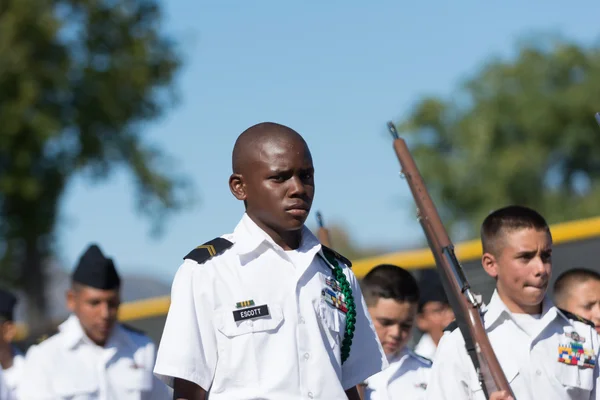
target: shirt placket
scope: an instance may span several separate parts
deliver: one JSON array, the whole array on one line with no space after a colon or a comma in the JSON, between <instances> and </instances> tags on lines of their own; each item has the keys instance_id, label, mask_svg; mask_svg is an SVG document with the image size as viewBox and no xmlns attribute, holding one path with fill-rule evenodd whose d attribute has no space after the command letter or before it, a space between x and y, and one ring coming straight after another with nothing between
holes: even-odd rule
<instances>
[{"instance_id":1,"label":"shirt placket","mask_svg":"<svg viewBox=\"0 0 600 400\"><path fill-rule=\"evenodd\" d=\"M117 395L110 391L115 389L111 386L108 377L108 369L107 365L112 358L116 355L117 351L118 350L114 347L102 349L100 354L99 361L97 364L98 371L97 372L99 379L100 394L99 399L104 400L110 400L111 397Z\"/></svg>"},{"instance_id":2,"label":"shirt placket","mask_svg":"<svg viewBox=\"0 0 600 400\"><path fill-rule=\"evenodd\" d=\"M303 316L301 304L303 302L312 304L310 293L306 290L311 282L307 277L307 272L316 261L317 255L303 268L296 265L297 271L296 291L295 296L296 301L297 331L297 355L299 362L300 385L301 397L309 399L319 398L320 392L317 383L312 380L312 376L314 376L313 369L319 367L314 365L315 361L315 357L311 354L310 343L309 339L314 332L310 332L310 327L306 320L307 316ZM304 300L303 296L308 296L308 299ZM318 277L318 272L313 276Z\"/></svg>"}]
</instances>

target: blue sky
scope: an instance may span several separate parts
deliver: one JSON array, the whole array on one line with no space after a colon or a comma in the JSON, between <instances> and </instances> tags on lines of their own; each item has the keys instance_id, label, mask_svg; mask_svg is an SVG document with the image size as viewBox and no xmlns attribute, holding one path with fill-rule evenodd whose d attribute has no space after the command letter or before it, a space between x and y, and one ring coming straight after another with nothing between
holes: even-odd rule
<instances>
[{"instance_id":1,"label":"blue sky","mask_svg":"<svg viewBox=\"0 0 600 400\"><path fill-rule=\"evenodd\" d=\"M192 178L198 200L194 207L170 218L161 237L151 238L149 221L136 213L134 193L129 175L124 170L113 175L109 181L93 185L80 178L73 180L63 199L57 247L63 264L69 271L90 240L99 243L106 253L114 257L123 274L149 275L170 282L183 257L193 247L234 229L244 209L227 190L231 150L236 137L246 128L260 121L275 121L292 127L302 134L310 145L316 169L316 195L313 210L322 210L327 223L343 225L358 245L379 245L391 250L413 246L422 238L406 183L398 178L399 167L384 126L387 120L398 121L422 95L447 95L489 58L510 54L518 38L534 32L554 32L589 44L598 37L600 1L582 0L568 6L563 0L486 2L466 0L409 2L393 1L211 1L170 0L163 2L167 16L165 29L180 40L186 63L176 83L181 102L164 118L148 126L147 138L171 156L176 170ZM314 228L314 211L309 218L309 226Z\"/></svg>"}]
</instances>

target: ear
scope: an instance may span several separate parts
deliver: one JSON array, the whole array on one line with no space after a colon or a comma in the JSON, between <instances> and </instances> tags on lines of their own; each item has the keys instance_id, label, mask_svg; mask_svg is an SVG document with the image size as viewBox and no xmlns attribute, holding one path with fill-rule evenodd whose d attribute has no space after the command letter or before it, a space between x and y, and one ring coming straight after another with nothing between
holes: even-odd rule
<instances>
[{"instance_id":1,"label":"ear","mask_svg":"<svg viewBox=\"0 0 600 400\"><path fill-rule=\"evenodd\" d=\"M235 197L239 200L245 201L247 197L246 189L244 180L242 175L233 173L229 179L229 184L230 190Z\"/></svg>"},{"instance_id":2,"label":"ear","mask_svg":"<svg viewBox=\"0 0 600 400\"><path fill-rule=\"evenodd\" d=\"M482 256L482 260L481 262L484 269L488 275L495 279L497 278L498 274L498 264L495 256L490 253L485 252Z\"/></svg>"},{"instance_id":3,"label":"ear","mask_svg":"<svg viewBox=\"0 0 600 400\"><path fill-rule=\"evenodd\" d=\"M66 293L66 302L68 309L72 312L74 312L76 307L76 300L77 294L73 289L69 289Z\"/></svg>"}]
</instances>

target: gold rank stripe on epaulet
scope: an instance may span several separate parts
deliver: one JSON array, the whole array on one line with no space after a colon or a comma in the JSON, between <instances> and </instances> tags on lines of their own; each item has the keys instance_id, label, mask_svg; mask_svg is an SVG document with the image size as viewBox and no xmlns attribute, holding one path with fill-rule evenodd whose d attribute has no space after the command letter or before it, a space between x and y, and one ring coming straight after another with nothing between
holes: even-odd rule
<instances>
[{"instance_id":1,"label":"gold rank stripe on epaulet","mask_svg":"<svg viewBox=\"0 0 600 400\"><path fill-rule=\"evenodd\" d=\"M575 314L564 309L560 308L558 308L560 312L561 312L569 319L581 322L590 326L595 327L595 324L591 321Z\"/></svg>"},{"instance_id":2,"label":"gold rank stripe on epaulet","mask_svg":"<svg viewBox=\"0 0 600 400\"><path fill-rule=\"evenodd\" d=\"M322 245L321 246L322 248L324 253L328 253L332 256L343 262L343 263L349 268L353 267L351 261L334 250L326 246Z\"/></svg>"},{"instance_id":3,"label":"gold rank stripe on epaulet","mask_svg":"<svg viewBox=\"0 0 600 400\"><path fill-rule=\"evenodd\" d=\"M183 259L190 259L196 261L199 265L205 262L229 248L233 245L233 243L223 238L219 237L212 240L197 247L187 254Z\"/></svg>"}]
</instances>

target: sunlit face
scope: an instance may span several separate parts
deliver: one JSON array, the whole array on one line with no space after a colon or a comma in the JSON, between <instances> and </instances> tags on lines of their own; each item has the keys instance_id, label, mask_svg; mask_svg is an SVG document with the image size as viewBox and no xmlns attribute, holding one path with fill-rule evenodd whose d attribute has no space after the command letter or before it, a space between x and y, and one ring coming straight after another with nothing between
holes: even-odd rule
<instances>
[{"instance_id":1,"label":"sunlit face","mask_svg":"<svg viewBox=\"0 0 600 400\"><path fill-rule=\"evenodd\" d=\"M119 290L103 290L85 286L81 286L69 291L67 295L67 304L69 308L78 318L82 327L89 338L101 347L105 345L116 322L120 300Z\"/></svg>"},{"instance_id":2,"label":"sunlit face","mask_svg":"<svg viewBox=\"0 0 600 400\"><path fill-rule=\"evenodd\" d=\"M281 237L288 232L295 231L300 232L309 214L314 196L315 188L312 157L306 143L299 138L291 138L284 140L273 139L256 146L255 152L243 174L234 174L230 180L230 187L237 199L245 201L247 214L264 230L269 234L274 233Z\"/></svg>"},{"instance_id":3,"label":"sunlit face","mask_svg":"<svg viewBox=\"0 0 600 400\"><path fill-rule=\"evenodd\" d=\"M408 302L399 302L393 299L379 298L374 306L367 307L373 321L376 332L386 355L392 355L400 351L409 341L417 310L417 304Z\"/></svg>"},{"instance_id":4,"label":"sunlit face","mask_svg":"<svg viewBox=\"0 0 600 400\"><path fill-rule=\"evenodd\" d=\"M565 309L575 314L591 321L595 324L595 328L598 333L600 333L600 281L591 279L586 281L572 284L566 297L566 301L564 305Z\"/></svg>"},{"instance_id":5,"label":"sunlit face","mask_svg":"<svg viewBox=\"0 0 600 400\"><path fill-rule=\"evenodd\" d=\"M482 263L487 273L497 280L497 289L499 295L510 311L517 313L526 313L533 314L541 312L541 304L545 295L551 275L552 263L552 242L549 233L545 231L527 228L504 232L497 245L498 251L496 256L487 253L483 254Z\"/></svg>"},{"instance_id":6,"label":"sunlit face","mask_svg":"<svg viewBox=\"0 0 600 400\"><path fill-rule=\"evenodd\" d=\"M430 301L423 305L422 310L418 316L418 326L421 331L426 332L433 336L439 337L443 334L443 330L453 321L455 317L452 309L449 304L438 301Z\"/></svg>"}]
</instances>

